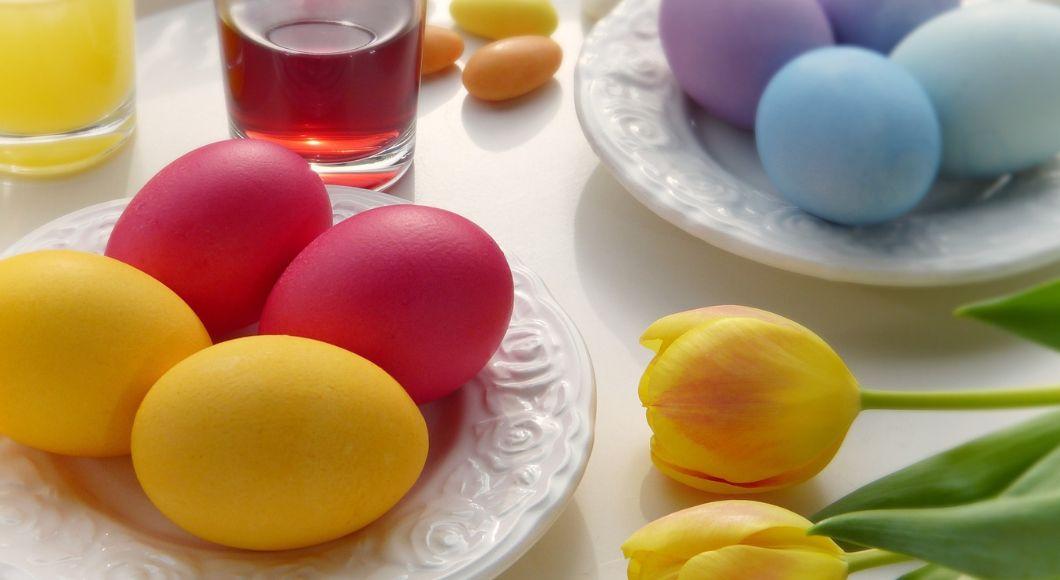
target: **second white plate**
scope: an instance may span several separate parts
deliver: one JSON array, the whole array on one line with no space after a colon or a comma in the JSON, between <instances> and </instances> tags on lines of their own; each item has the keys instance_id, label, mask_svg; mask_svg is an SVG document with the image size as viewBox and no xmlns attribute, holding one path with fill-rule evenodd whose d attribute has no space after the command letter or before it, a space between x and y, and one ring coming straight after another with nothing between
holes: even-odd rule
<instances>
[{"instance_id":1,"label":"second white plate","mask_svg":"<svg viewBox=\"0 0 1060 580\"><path fill-rule=\"evenodd\" d=\"M836 226L805 213L780 197L761 169L752 134L729 127L691 104L680 91L667 65L657 34L659 0L626 0L596 26L584 46L575 75L577 111L584 133L601 159L638 200L660 216L701 239L740 256L791 271L832 280L891 286L942 286L995 279L1043 266L1060 258L1060 162L992 182L970 181L940 183L914 213L887 224L863 229Z\"/></svg>"}]
</instances>

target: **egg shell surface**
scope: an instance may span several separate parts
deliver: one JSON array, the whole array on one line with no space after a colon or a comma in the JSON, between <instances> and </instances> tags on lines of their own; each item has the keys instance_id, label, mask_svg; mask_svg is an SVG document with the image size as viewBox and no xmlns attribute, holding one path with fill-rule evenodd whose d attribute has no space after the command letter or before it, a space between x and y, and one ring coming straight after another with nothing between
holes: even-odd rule
<instances>
[{"instance_id":1,"label":"egg shell surface","mask_svg":"<svg viewBox=\"0 0 1060 580\"><path fill-rule=\"evenodd\" d=\"M175 293L151 277L122 262L94 254L62 250L50 250L24 254L0 260L0 432L21 443L44 451L75 456L105 457L129 454L133 419L142 399L157 379L181 360L211 345L208 333L193 312Z\"/></svg>"},{"instance_id":2,"label":"egg shell surface","mask_svg":"<svg viewBox=\"0 0 1060 580\"><path fill-rule=\"evenodd\" d=\"M929 22L911 34L892 53L893 60L908 69L926 89L938 112L943 131L944 149L942 172L951 177L988 178L1033 167L1054 157L1060 149L1060 8L1046 3L1011 1L971 6L947 13Z\"/></svg>"},{"instance_id":3,"label":"egg shell surface","mask_svg":"<svg viewBox=\"0 0 1060 580\"><path fill-rule=\"evenodd\" d=\"M254 336L221 343L191 356L166 373L151 390L137 413L132 436L132 459L136 474L148 497L172 521L197 537L228 546L254 550L293 549L328 541L360 529L384 514L404 496L420 475L427 457L428 435L424 418L402 387L373 363L337 347L308 339L280 336Z\"/></svg>"},{"instance_id":4,"label":"egg shell surface","mask_svg":"<svg viewBox=\"0 0 1060 580\"><path fill-rule=\"evenodd\" d=\"M890 220L909 211L922 200L936 178L941 156L941 135L938 121L926 92L908 72L878 53L854 47L823 48L801 56L781 70L767 88L758 113L757 146L764 168L778 190L789 200L807 212L844 225L870 225Z\"/></svg>"},{"instance_id":5,"label":"egg shell surface","mask_svg":"<svg viewBox=\"0 0 1060 580\"><path fill-rule=\"evenodd\" d=\"M415 205L397 205L368 210L336 225L305 249L282 276L268 300L260 325L261 333L304 336L346 348L378 364L401 384L418 404L446 396L473 378L487 364L508 329L514 301L513 277L503 253L489 235L467 219L445 210Z\"/></svg>"},{"instance_id":6,"label":"egg shell surface","mask_svg":"<svg viewBox=\"0 0 1060 580\"><path fill-rule=\"evenodd\" d=\"M144 186L121 215L108 242L106 254L142 270L169 286L193 308L214 337L221 337L255 322L273 285L293 258L332 223L331 205L323 183L302 158L280 146L259 140L230 140L206 145L185 155L166 166Z\"/></svg>"},{"instance_id":7,"label":"egg shell surface","mask_svg":"<svg viewBox=\"0 0 1060 580\"><path fill-rule=\"evenodd\" d=\"M763 91L773 75L792 59L808 50L833 44L832 32L825 13L816 0L663 0L660 8L659 35L668 62L677 82L689 97L712 114L737 127L748 129L753 127L757 107Z\"/></svg>"},{"instance_id":8,"label":"egg shell surface","mask_svg":"<svg viewBox=\"0 0 1060 580\"><path fill-rule=\"evenodd\" d=\"M819 0L828 16L838 43L856 45L889 54L896 45L912 31L925 22L960 5L960 0Z\"/></svg>"}]
</instances>

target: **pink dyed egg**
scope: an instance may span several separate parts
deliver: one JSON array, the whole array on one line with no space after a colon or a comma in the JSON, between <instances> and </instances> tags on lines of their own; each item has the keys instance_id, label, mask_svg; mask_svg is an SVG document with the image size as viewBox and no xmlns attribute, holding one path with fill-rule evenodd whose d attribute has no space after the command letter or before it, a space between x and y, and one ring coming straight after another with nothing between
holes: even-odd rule
<instances>
[{"instance_id":1,"label":"pink dyed egg","mask_svg":"<svg viewBox=\"0 0 1060 580\"><path fill-rule=\"evenodd\" d=\"M256 322L274 283L297 254L332 224L331 204L323 183L302 158L278 145L256 140L231 140L211 144L192 151L171 163L150 180L133 199L116 224L106 250L106 255L134 266L166 284L193 308L215 339Z\"/></svg>"},{"instance_id":2,"label":"pink dyed egg","mask_svg":"<svg viewBox=\"0 0 1060 580\"><path fill-rule=\"evenodd\" d=\"M446 210L414 205L398 205L374 209L355 216L335 226L307 247L293 262L276 285L266 305L260 325L261 333L292 335L316 339L343 347L376 363L402 384L418 404L446 396L470 380L483 368L498 347L509 325L514 300L513 281L508 263L493 238L472 222Z\"/></svg>"}]
</instances>

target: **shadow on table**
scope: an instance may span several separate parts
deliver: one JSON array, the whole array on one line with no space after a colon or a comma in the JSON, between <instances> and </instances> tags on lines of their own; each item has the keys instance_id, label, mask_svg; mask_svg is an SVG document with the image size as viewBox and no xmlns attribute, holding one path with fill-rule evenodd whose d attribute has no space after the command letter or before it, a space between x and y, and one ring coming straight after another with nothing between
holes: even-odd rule
<instances>
[{"instance_id":1,"label":"shadow on table","mask_svg":"<svg viewBox=\"0 0 1060 580\"><path fill-rule=\"evenodd\" d=\"M97 203L130 196L136 192L129 180L132 166L134 136L122 149L98 165L77 173L53 177L36 177L0 176L0 251L15 242L20 237L54 218Z\"/></svg>"},{"instance_id":2,"label":"shadow on table","mask_svg":"<svg viewBox=\"0 0 1060 580\"><path fill-rule=\"evenodd\" d=\"M508 150L528 141L544 129L559 111L562 99L562 90L560 85L554 78L545 86L527 95L507 101L495 103L482 101L470 96L466 96L461 109L462 122L471 140L478 146L486 150L498 152Z\"/></svg>"},{"instance_id":3,"label":"shadow on table","mask_svg":"<svg viewBox=\"0 0 1060 580\"><path fill-rule=\"evenodd\" d=\"M712 494L695 489L675 481L665 476L646 461L649 470L645 475L641 486L640 505L641 513L647 521L651 521L680 510L714 501L740 499L759 501L787 508L797 513L810 514L815 512L825 505L825 497L818 484L813 480L788 489L759 494L733 495Z\"/></svg>"},{"instance_id":4,"label":"shadow on table","mask_svg":"<svg viewBox=\"0 0 1060 580\"><path fill-rule=\"evenodd\" d=\"M462 88L461 70L458 66L454 65L442 71L424 76L421 82L418 104L418 117L424 117L449 101Z\"/></svg>"},{"instance_id":5,"label":"shadow on table","mask_svg":"<svg viewBox=\"0 0 1060 580\"><path fill-rule=\"evenodd\" d=\"M600 318L639 357L647 356L636 341L645 328L662 315L713 304L741 304L770 310L799 321L819 333L843 354L859 353L905 360L928 360L1014 346L1020 341L983 325L952 317L952 310L960 304L1012 291L1060 274L1058 266L994 283L931 289L880 288L824 281L771 268L719 250L664 221L634 199L601 165L592 173L582 191L575 218L575 251L580 281L590 304L597 310Z\"/></svg>"},{"instance_id":6,"label":"shadow on table","mask_svg":"<svg viewBox=\"0 0 1060 580\"><path fill-rule=\"evenodd\" d=\"M575 497L540 541L500 577L504 580L528 580L574 578L588 578L590 573L594 571L590 531ZM582 568L577 567L578 562L584 563Z\"/></svg>"}]
</instances>

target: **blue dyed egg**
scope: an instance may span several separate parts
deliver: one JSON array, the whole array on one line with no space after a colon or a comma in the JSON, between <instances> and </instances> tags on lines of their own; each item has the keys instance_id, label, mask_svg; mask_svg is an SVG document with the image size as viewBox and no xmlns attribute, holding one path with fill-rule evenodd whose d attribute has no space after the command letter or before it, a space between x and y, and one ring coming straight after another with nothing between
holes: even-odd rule
<instances>
[{"instance_id":1,"label":"blue dyed egg","mask_svg":"<svg viewBox=\"0 0 1060 580\"><path fill-rule=\"evenodd\" d=\"M764 93L757 115L757 147L767 174L784 197L809 213L844 225L868 225L888 221L909 211L922 200L936 177L942 149L939 123L927 93L909 73L880 54L860 48L838 47L815 50L792 61L775 76Z\"/></svg>"},{"instance_id":2,"label":"blue dyed egg","mask_svg":"<svg viewBox=\"0 0 1060 580\"><path fill-rule=\"evenodd\" d=\"M857 45L887 54L914 29L932 18L959 6L961 0L819 0L829 18L838 43Z\"/></svg>"},{"instance_id":3,"label":"blue dyed egg","mask_svg":"<svg viewBox=\"0 0 1060 580\"><path fill-rule=\"evenodd\" d=\"M1003 2L959 9L932 20L907 37L893 52L892 58L912 73L928 92L938 112L944 139L943 174L956 177L992 177L1029 168L1049 160L1060 151L1060 8L1039 2Z\"/></svg>"}]
</instances>

